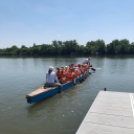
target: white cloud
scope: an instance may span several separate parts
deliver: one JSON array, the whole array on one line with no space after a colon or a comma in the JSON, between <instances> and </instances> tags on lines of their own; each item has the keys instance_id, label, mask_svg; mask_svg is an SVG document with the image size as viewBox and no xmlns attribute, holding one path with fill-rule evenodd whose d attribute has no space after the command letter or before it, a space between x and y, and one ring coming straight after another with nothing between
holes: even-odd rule
<instances>
[{"instance_id":1,"label":"white cloud","mask_svg":"<svg viewBox=\"0 0 134 134\"><path fill-rule=\"evenodd\" d=\"M60 34L57 34L57 36L60 36Z\"/></svg>"}]
</instances>

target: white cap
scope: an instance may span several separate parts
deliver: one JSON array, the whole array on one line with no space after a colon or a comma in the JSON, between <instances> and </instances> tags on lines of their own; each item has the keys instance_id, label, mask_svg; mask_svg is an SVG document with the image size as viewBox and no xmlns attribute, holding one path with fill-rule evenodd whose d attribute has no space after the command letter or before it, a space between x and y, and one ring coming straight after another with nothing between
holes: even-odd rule
<instances>
[{"instance_id":1,"label":"white cap","mask_svg":"<svg viewBox=\"0 0 134 134\"><path fill-rule=\"evenodd\" d=\"M54 67L51 66L50 65L49 70L53 70Z\"/></svg>"},{"instance_id":2,"label":"white cap","mask_svg":"<svg viewBox=\"0 0 134 134\"><path fill-rule=\"evenodd\" d=\"M65 68L68 68L68 66L65 66Z\"/></svg>"}]
</instances>

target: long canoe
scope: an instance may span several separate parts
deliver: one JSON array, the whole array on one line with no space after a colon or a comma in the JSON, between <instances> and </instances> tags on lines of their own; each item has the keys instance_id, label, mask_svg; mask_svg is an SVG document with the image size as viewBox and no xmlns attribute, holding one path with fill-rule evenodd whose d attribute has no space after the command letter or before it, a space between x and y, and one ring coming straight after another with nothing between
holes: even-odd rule
<instances>
[{"instance_id":1,"label":"long canoe","mask_svg":"<svg viewBox=\"0 0 134 134\"><path fill-rule=\"evenodd\" d=\"M49 87L45 89L42 87L38 88L38 89L34 91L29 94L26 95L27 102L29 103L33 103L38 101L49 97L53 95L58 94L60 90L59 89L58 87L53 87L49 88ZM63 91L70 87L74 85L74 82L72 81L68 82L64 84L63 83L62 90ZM76 83L80 82L81 81L87 77L83 75L82 76L76 79ZM89 70L88 72L87 76L89 74Z\"/></svg>"}]
</instances>

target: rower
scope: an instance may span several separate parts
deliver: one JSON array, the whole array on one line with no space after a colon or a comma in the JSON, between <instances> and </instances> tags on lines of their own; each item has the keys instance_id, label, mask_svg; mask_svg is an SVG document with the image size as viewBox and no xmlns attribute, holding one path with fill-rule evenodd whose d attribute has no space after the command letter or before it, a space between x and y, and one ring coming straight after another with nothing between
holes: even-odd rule
<instances>
[{"instance_id":1,"label":"rower","mask_svg":"<svg viewBox=\"0 0 134 134\"><path fill-rule=\"evenodd\" d=\"M74 64L70 64L72 65L69 65L69 69L72 69Z\"/></svg>"},{"instance_id":2,"label":"rower","mask_svg":"<svg viewBox=\"0 0 134 134\"><path fill-rule=\"evenodd\" d=\"M64 69L65 73L67 73L69 69L68 66L65 66L65 71Z\"/></svg>"},{"instance_id":3,"label":"rower","mask_svg":"<svg viewBox=\"0 0 134 134\"><path fill-rule=\"evenodd\" d=\"M61 82L62 84L66 83L66 76L64 67L61 67L61 74L62 72Z\"/></svg>"},{"instance_id":4,"label":"rower","mask_svg":"<svg viewBox=\"0 0 134 134\"><path fill-rule=\"evenodd\" d=\"M76 77L74 71L73 73L73 69L69 69L68 73L67 74L67 81L74 81L74 85L76 85Z\"/></svg>"},{"instance_id":5,"label":"rower","mask_svg":"<svg viewBox=\"0 0 134 134\"><path fill-rule=\"evenodd\" d=\"M44 88L47 84L47 87L54 87L58 86L60 90L61 93L62 91L62 85L60 84L55 72L53 72L53 68L54 67L50 66L48 72L47 74L46 72L46 82L44 86ZM56 82L55 83L55 81L56 81Z\"/></svg>"},{"instance_id":6,"label":"rower","mask_svg":"<svg viewBox=\"0 0 134 134\"><path fill-rule=\"evenodd\" d=\"M59 68L58 66L57 68L56 75L57 75L59 80L63 77L63 69Z\"/></svg>"},{"instance_id":7,"label":"rower","mask_svg":"<svg viewBox=\"0 0 134 134\"><path fill-rule=\"evenodd\" d=\"M83 75L84 74L85 76L85 71L84 64L82 64Z\"/></svg>"},{"instance_id":8,"label":"rower","mask_svg":"<svg viewBox=\"0 0 134 134\"><path fill-rule=\"evenodd\" d=\"M86 69L87 64L83 64L84 74L85 76L87 72Z\"/></svg>"},{"instance_id":9,"label":"rower","mask_svg":"<svg viewBox=\"0 0 134 134\"><path fill-rule=\"evenodd\" d=\"M56 75L57 75L60 82L60 83L64 84L62 83L65 83L65 79L64 75L65 77L65 72L63 67L59 68L58 66L57 68Z\"/></svg>"},{"instance_id":10,"label":"rower","mask_svg":"<svg viewBox=\"0 0 134 134\"><path fill-rule=\"evenodd\" d=\"M84 71L82 65L81 66L80 64L79 69L81 72L81 74L84 74Z\"/></svg>"},{"instance_id":11,"label":"rower","mask_svg":"<svg viewBox=\"0 0 134 134\"><path fill-rule=\"evenodd\" d=\"M86 72L89 68L89 65L87 64L85 68L86 68Z\"/></svg>"},{"instance_id":12,"label":"rower","mask_svg":"<svg viewBox=\"0 0 134 134\"><path fill-rule=\"evenodd\" d=\"M78 78L81 74L81 73L78 67L73 67L73 71L74 71L76 77Z\"/></svg>"}]
</instances>

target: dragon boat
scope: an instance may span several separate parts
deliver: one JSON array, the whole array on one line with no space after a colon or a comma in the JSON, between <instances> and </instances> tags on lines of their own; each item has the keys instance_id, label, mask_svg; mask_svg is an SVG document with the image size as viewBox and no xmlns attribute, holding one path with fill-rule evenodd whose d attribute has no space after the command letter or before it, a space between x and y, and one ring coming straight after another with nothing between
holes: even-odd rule
<instances>
[{"instance_id":1,"label":"dragon boat","mask_svg":"<svg viewBox=\"0 0 134 134\"><path fill-rule=\"evenodd\" d=\"M29 103L33 103L49 97L59 93L60 91L58 87L48 87L44 89L44 87L41 87L36 90L26 95L27 102ZM68 82L64 84L63 83L62 90L63 91L74 85L74 81L69 81L71 82ZM82 76L77 78L76 80L76 84L79 82L83 81L89 74L89 68L86 75L82 75Z\"/></svg>"}]
</instances>

